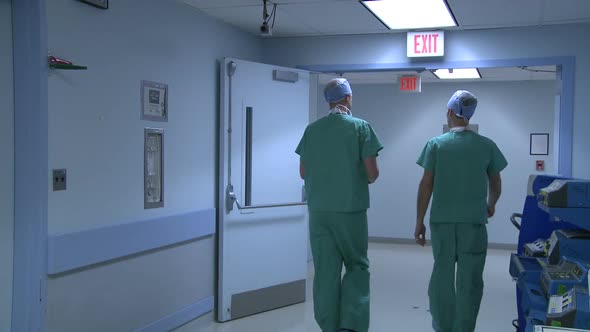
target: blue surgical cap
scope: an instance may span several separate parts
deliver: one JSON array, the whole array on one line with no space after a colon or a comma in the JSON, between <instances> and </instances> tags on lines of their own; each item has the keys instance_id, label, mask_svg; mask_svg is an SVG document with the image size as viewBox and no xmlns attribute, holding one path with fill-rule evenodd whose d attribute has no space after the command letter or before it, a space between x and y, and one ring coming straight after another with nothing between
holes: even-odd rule
<instances>
[{"instance_id":1,"label":"blue surgical cap","mask_svg":"<svg viewBox=\"0 0 590 332\"><path fill-rule=\"evenodd\" d=\"M472 117L475 111L478 102L477 97L470 92L465 90L457 90L452 96L448 102L448 108L452 111L458 116L464 118L468 120Z\"/></svg>"},{"instance_id":2,"label":"blue surgical cap","mask_svg":"<svg viewBox=\"0 0 590 332\"><path fill-rule=\"evenodd\" d=\"M324 90L324 94L325 100L329 103L335 103L340 101L344 99L348 95L352 95L352 90L347 80L343 78L337 78L330 81L326 86Z\"/></svg>"}]
</instances>

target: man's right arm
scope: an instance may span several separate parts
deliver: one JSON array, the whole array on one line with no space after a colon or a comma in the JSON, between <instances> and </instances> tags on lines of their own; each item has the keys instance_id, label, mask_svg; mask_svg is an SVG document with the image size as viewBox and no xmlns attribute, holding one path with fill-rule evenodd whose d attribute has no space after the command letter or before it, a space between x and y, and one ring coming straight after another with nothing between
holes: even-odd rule
<instances>
[{"instance_id":1,"label":"man's right arm","mask_svg":"<svg viewBox=\"0 0 590 332\"><path fill-rule=\"evenodd\" d=\"M489 186L488 200L487 205L488 218L491 218L495 213L495 207L500 197L502 188L501 183L501 179L500 172L505 169L508 164L505 158L495 143L492 142L491 162L487 170Z\"/></svg>"},{"instance_id":2,"label":"man's right arm","mask_svg":"<svg viewBox=\"0 0 590 332\"><path fill-rule=\"evenodd\" d=\"M299 170L301 179L305 180L305 169L304 165L302 161L300 161L300 166Z\"/></svg>"},{"instance_id":3,"label":"man's right arm","mask_svg":"<svg viewBox=\"0 0 590 332\"><path fill-rule=\"evenodd\" d=\"M373 157L369 157L364 160L364 164L366 171L369 183L374 183L377 179L379 176L379 171L377 162L377 158L375 156Z\"/></svg>"},{"instance_id":4,"label":"man's right arm","mask_svg":"<svg viewBox=\"0 0 590 332\"><path fill-rule=\"evenodd\" d=\"M415 230L415 239L418 244L422 246L426 245L426 228L424 222L424 220L433 191L434 183L434 175L432 172L425 169L421 181L420 181L417 199L417 216Z\"/></svg>"},{"instance_id":5,"label":"man's right arm","mask_svg":"<svg viewBox=\"0 0 590 332\"><path fill-rule=\"evenodd\" d=\"M361 136L360 146L361 158L363 161L368 180L370 184L375 182L379 176L379 170L377 162L377 158L378 154L383 148L383 147L377 136L375 132L368 122L363 122L362 126L360 126L360 138Z\"/></svg>"},{"instance_id":6,"label":"man's right arm","mask_svg":"<svg viewBox=\"0 0 590 332\"><path fill-rule=\"evenodd\" d=\"M500 197L502 188L501 181L501 177L500 173L492 175L488 175L489 187L489 192L487 205L488 207L488 217L492 217L495 213L495 207Z\"/></svg>"}]
</instances>

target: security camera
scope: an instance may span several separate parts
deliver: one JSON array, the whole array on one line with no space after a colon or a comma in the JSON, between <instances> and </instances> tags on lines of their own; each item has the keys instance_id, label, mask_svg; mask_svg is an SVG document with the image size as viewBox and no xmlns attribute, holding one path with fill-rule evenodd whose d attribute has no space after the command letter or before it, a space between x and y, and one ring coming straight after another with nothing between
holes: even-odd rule
<instances>
[{"instance_id":1,"label":"security camera","mask_svg":"<svg viewBox=\"0 0 590 332\"><path fill-rule=\"evenodd\" d=\"M272 27L268 25L268 22L263 22L261 26L260 27L260 32L261 36L272 36Z\"/></svg>"}]
</instances>

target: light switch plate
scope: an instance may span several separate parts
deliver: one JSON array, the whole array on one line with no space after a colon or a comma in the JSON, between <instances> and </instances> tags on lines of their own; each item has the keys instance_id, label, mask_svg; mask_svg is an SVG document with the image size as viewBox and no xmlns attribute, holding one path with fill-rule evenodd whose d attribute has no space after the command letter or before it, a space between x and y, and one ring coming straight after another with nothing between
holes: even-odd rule
<instances>
[{"instance_id":1,"label":"light switch plate","mask_svg":"<svg viewBox=\"0 0 590 332\"><path fill-rule=\"evenodd\" d=\"M67 174L66 169L54 169L53 172L53 191L62 191L67 189L66 182L67 179L66 174Z\"/></svg>"}]
</instances>

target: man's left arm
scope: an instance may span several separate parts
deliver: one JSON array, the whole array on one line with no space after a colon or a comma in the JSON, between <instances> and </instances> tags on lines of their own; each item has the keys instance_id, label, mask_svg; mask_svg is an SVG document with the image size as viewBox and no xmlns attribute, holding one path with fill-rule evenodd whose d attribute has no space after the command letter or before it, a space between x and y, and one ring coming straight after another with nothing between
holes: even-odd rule
<instances>
[{"instance_id":1,"label":"man's left arm","mask_svg":"<svg viewBox=\"0 0 590 332\"><path fill-rule=\"evenodd\" d=\"M495 143L493 143L492 146L491 161L487 168L489 189L487 205L487 212L488 218L494 217L496 204L500 197L502 189L502 185L500 172L504 170L507 167L508 163L504 156Z\"/></svg>"},{"instance_id":2,"label":"man's left arm","mask_svg":"<svg viewBox=\"0 0 590 332\"><path fill-rule=\"evenodd\" d=\"M300 157L300 162L299 171L301 179L305 179L305 169L303 161L304 159L307 131L307 127L295 151Z\"/></svg>"},{"instance_id":3,"label":"man's left arm","mask_svg":"<svg viewBox=\"0 0 590 332\"><path fill-rule=\"evenodd\" d=\"M422 246L424 246L426 242L426 228L424 222L425 217L432 194L433 190L434 182L434 175L430 170L425 169L421 180L419 185L417 201L417 215L415 231L415 238L416 242Z\"/></svg>"},{"instance_id":4,"label":"man's left arm","mask_svg":"<svg viewBox=\"0 0 590 332\"><path fill-rule=\"evenodd\" d=\"M417 162L417 164L424 168L424 172L418 188L417 205L417 211L415 231L415 239L418 244L424 246L426 242L426 228L424 222L427 209L433 192L436 160L436 144L431 141L429 141L424 148Z\"/></svg>"}]
</instances>

